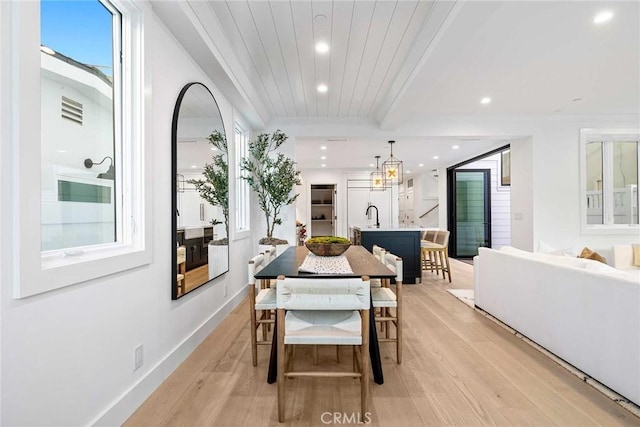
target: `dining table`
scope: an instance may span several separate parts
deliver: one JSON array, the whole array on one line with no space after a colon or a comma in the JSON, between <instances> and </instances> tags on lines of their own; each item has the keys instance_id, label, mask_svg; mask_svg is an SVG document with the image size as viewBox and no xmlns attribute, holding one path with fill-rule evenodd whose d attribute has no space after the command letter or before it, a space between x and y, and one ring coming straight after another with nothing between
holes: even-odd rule
<instances>
[{"instance_id":1,"label":"dining table","mask_svg":"<svg viewBox=\"0 0 640 427\"><path fill-rule=\"evenodd\" d=\"M298 278L352 278L366 276L370 278L388 279L395 278L396 273L387 267L363 246L351 245L342 256L346 258L353 272L347 273L312 273L300 271L299 267L303 264L309 252L305 246L297 246L289 247L255 275L255 279L264 280L276 279L280 276ZM371 301L369 349L374 382L382 385L384 381L383 374L372 300ZM271 384L277 381L277 344L276 327L273 334L267 382Z\"/></svg>"}]
</instances>

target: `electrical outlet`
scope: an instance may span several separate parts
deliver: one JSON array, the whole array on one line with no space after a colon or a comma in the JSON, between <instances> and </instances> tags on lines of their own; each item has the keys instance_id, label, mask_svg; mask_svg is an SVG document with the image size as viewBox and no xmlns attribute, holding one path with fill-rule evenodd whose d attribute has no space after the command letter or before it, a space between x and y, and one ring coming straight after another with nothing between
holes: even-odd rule
<instances>
[{"instance_id":1,"label":"electrical outlet","mask_svg":"<svg viewBox=\"0 0 640 427\"><path fill-rule=\"evenodd\" d=\"M143 364L144 360L143 353L143 345L141 344L135 348L134 351L134 357L135 363L134 370L136 370L140 368Z\"/></svg>"}]
</instances>

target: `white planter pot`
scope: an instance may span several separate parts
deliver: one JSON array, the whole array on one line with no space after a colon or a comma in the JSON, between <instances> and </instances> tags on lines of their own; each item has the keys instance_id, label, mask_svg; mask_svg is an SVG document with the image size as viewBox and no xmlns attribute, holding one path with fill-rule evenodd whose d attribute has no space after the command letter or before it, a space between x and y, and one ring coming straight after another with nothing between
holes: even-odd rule
<instances>
[{"instance_id":1,"label":"white planter pot","mask_svg":"<svg viewBox=\"0 0 640 427\"><path fill-rule=\"evenodd\" d=\"M209 280L219 276L227 272L229 268L229 245L214 245L208 244L208 266Z\"/></svg>"}]
</instances>

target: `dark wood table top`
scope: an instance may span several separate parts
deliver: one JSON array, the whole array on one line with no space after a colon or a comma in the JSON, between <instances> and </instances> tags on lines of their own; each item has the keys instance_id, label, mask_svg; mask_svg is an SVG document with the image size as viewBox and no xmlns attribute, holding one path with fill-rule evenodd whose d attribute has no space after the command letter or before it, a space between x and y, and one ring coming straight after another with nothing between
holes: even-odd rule
<instances>
[{"instance_id":1,"label":"dark wood table top","mask_svg":"<svg viewBox=\"0 0 640 427\"><path fill-rule=\"evenodd\" d=\"M353 246L352 244L344 254L347 258L353 272L352 274L322 274L299 272L297 268L301 265L309 251L306 247L302 246L289 247L280 255L263 269L255 275L255 279L275 279L280 275L287 277L308 277L321 278L344 277L357 277L368 276L371 278L393 278L397 275L377 259L362 246Z\"/></svg>"}]
</instances>

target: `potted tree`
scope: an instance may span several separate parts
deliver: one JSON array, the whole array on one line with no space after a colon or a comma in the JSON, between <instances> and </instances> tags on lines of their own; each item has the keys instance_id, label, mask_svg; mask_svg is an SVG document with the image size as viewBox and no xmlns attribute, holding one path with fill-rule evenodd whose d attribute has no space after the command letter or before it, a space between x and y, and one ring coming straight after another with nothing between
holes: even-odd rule
<instances>
[{"instance_id":1,"label":"potted tree","mask_svg":"<svg viewBox=\"0 0 640 427\"><path fill-rule=\"evenodd\" d=\"M273 237L275 226L283 224L280 216L282 208L293 203L297 198L299 194L291 194L298 179L298 173L295 168L295 162L281 153L275 153L288 137L282 131L277 130L272 134L262 133L253 141L249 143L249 156L241 159L241 169L247 173L243 176L257 196L259 207L263 211L266 221L266 236L259 240L260 245L285 245L289 243L285 240Z\"/></svg>"},{"instance_id":2,"label":"potted tree","mask_svg":"<svg viewBox=\"0 0 640 427\"><path fill-rule=\"evenodd\" d=\"M194 185L200 196L203 199L213 206L219 206L222 211L223 221L216 219L211 220L211 223L214 227L219 224L224 224L225 232L224 237L209 242L209 255L210 261L215 260L215 266L209 265L209 277L212 278L228 270L229 215L229 180L227 154L228 155L226 138L220 131L216 130L206 138L217 149L220 154L212 155L212 163L206 163L203 170L204 179L194 179L186 181Z\"/></svg>"}]
</instances>

